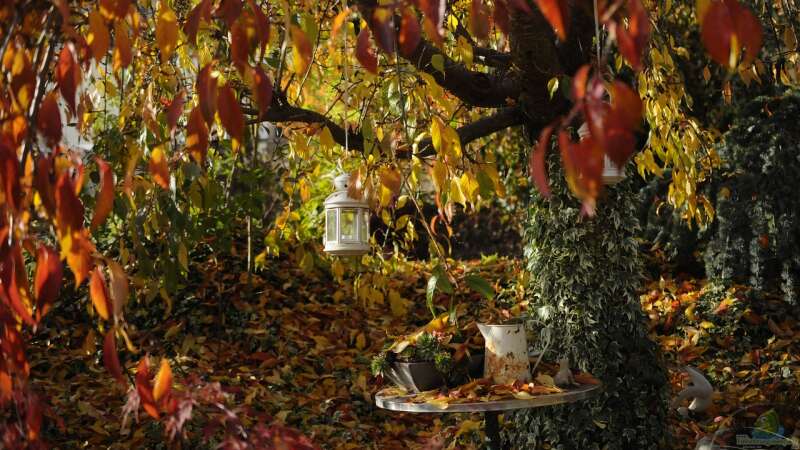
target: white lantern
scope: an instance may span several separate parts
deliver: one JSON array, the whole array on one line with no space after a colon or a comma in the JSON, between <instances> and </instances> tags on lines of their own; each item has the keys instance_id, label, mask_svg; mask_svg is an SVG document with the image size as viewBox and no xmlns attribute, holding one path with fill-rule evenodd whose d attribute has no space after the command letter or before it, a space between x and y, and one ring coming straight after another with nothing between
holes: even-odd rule
<instances>
[{"instance_id":1,"label":"white lantern","mask_svg":"<svg viewBox=\"0 0 800 450\"><path fill-rule=\"evenodd\" d=\"M325 210L325 233L323 239L325 252L335 256L357 256L365 254L369 251L369 207L366 201L352 198L348 193L349 175L345 174L336 177L334 181L335 192L328 196L324 202Z\"/></svg>"}]
</instances>

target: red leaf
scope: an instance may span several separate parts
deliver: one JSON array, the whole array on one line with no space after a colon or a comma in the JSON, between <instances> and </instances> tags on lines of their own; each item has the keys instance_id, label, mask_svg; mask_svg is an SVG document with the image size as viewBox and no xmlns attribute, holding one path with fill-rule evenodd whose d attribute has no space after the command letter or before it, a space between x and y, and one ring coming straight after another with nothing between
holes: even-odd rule
<instances>
[{"instance_id":1,"label":"red leaf","mask_svg":"<svg viewBox=\"0 0 800 450\"><path fill-rule=\"evenodd\" d=\"M357 39L356 52L356 57L363 67L373 74L377 74L377 66L378 62L375 54L369 43L370 33L369 29L365 27L361 29Z\"/></svg>"},{"instance_id":2,"label":"red leaf","mask_svg":"<svg viewBox=\"0 0 800 450\"><path fill-rule=\"evenodd\" d=\"M107 332L104 339L103 354L103 362L109 373L124 387L128 386L123 375L116 347L116 342L114 328L110 328Z\"/></svg>"},{"instance_id":3,"label":"red leaf","mask_svg":"<svg viewBox=\"0 0 800 450\"><path fill-rule=\"evenodd\" d=\"M387 7L377 7L373 14L372 29L375 33L374 36L377 46L383 51L388 54L393 54L395 50L395 31L393 18L395 9Z\"/></svg>"},{"instance_id":4,"label":"red leaf","mask_svg":"<svg viewBox=\"0 0 800 450\"><path fill-rule=\"evenodd\" d=\"M169 189L169 179L170 181L169 169L166 157L161 146L156 146L151 152L148 167L154 182L164 189Z\"/></svg>"},{"instance_id":5,"label":"red leaf","mask_svg":"<svg viewBox=\"0 0 800 450\"><path fill-rule=\"evenodd\" d=\"M223 126L231 137L242 144L244 132L244 118L237 99L233 90L228 83L220 89L218 100L218 107L220 119Z\"/></svg>"},{"instance_id":6,"label":"red leaf","mask_svg":"<svg viewBox=\"0 0 800 450\"><path fill-rule=\"evenodd\" d=\"M57 101L54 92L50 92L45 98L41 104L38 113L37 128L45 137L48 145L53 146L60 142L62 135L62 125L61 116Z\"/></svg>"},{"instance_id":7,"label":"red leaf","mask_svg":"<svg viewBox=\"0 0 800 450\"><path fill-rule=\"evenodd\" d=\"M62 47L56 69L56 80L63 98L67 103L72 114L76 114L76 92L81 80L81 71L74 55L74 44L67 43Z\"/></svg>"},{"instance_id":8,"label":"red leaf","mask_svg":"<svg viewBox=\"0 0 800 450\"><path fill-rule=\"evenodd\" d=\"M578 69L573 77L572 84L572 93L573 101L577 103L578 102L582 101L586 93L586 85L589 73L591 66L587 64L582 66Z\"/></svg>"},{"instance_id":9,"label":"red leaf","mask_svg":"<svg viewBox=\"0 0 800 450\"><path fill-rule=\"evenodd\" d=\"M34 293L36 298L37 308L37 323L46 314L57 297L61 287L63 272L62 264L60 260L58 252L50 247L43 245L37 249L37 261L34 285Z\"/></svg>"},{"instance_id":10,"label":"red leaf","mask_svg":"<svg viewBox=\"0 0 800 450\"><path fill-rule=\"evenodd\" d=\"M212 75L213 67L213 62L203 68L198 74L196 84L196 89L198 93L199 103L203 116L208 124L212 124L217 108L218 86L216 77Z\"/></svg>"},{"instance_id":11,"label":"red leaf","mask_svg":"<svg viewBox=\"0 0 800 450\"><path fill-rule=\"evenodd\" d=\"M246 26L241 17L230 30L230 49L231 59L234 65L240 73L244 73L245 70L249 65L250 42Z\"/></svg>"},{"instance_id":12,"label":"red leaf","mask_svg":"<svg viewBox=\"0 0 800 450\"><path fill-rule=\"evenodd\" d=\"M470 15L469 21L470 31L477 39L487 39L489 32L489 14L487 6L484 4L483 0L471 0Z\"/></svg>"},{"instance_id":13,"label":"red leaf","mask_svg":"<svg viewBox=\"0 0 800 450\"><path fill-rule=\"evenodd\" d=\"M264 118L271 104L273 95L273 86L269 77L261 67L256 67L253 74L254 92L259 110L259 117Z\"/></svg>"},{"instance_id":14,"label":"red leaf","mask_svg":"<svg viewBox=\"0 0 800 450\"><path fill-rule=\"evenodd\" d=\"M83 228L84 216L84 207L77 195L75 191L76 189L72 179L68 173L65 173L60 176L56 185L55 195L56 207L56 216L58 223L58 230L63 237L69 233L81 230Z\"/></svg>"},{"instance_id":15,"label":"red leaf","mask_svg":"<svg viewBox=\"0 0 800 450\"><path fill-rule=\"evenodd\" d=\"M147 355L140 360L137 368L137 372L135 378L135 382L136 388L141 400L143 408L152 417L157 420L159 419L159 413L153 395L153 389L150 382L150 377L149 366L147 360Z\"/></svg>"},{"instance_id":16,"label":"red leaf","mask_svg":"<svg viewBox=\"0 0 800 450\"><path fill-rule=\"evenodd\" d=\"M442 46L443 42L444 1L440 0L419 0L419 7L424 16L424 26L426 33L437 45Z\"/></svg>"},{"instance_id":17,"label":"red leaf","mask_svg":"<svg viewBox=\"0 0 800 450\"><path fill-rule=\"evenodd\" d=\"M508 7L506 0L496 0L493 15L494 22L503 34L507 36L510 30L510 18L509 14Z\"/></svg>"},{"instance_id":18,"label":"red leaf","mask_svg":"<svg viewBox=\"0 0 800 450\"><path fill-rule=\"evenodd\" d=\"M569 21L569 15L568 6L566 0L535 0L538 7L542 14L551 26L558 37L562 42L566 40L567 29ZM512 4L521 3L527 7L527 0L512 0ZM533 13L528 6L528 14Z\"/></svg>"},{"instance_id":19,"label":"red leaf","mask_svg":"<svg viewBox=\"0 0 800 450\"><path fill-rule=\"evenodd\" d=\"M19 170L19 163L17 153L7 140L0 138L0 175L3 181L2 188L4 190L5 200L12 209L16 210L20 205L21 196Z\"/></svg>"},{"instance_id":20,"label":"red leaf","mask_svg":"<svg viewBox=\"0 0 800 450\"><path fill-rule=\"evenodd\" d=\"M642 102L637 92L636 92L624 82L616 81L611 85L611 105L613 113L618 115L624 128L635 129L641 124L643 108Z\"/></svg>"},{"instance_id":21,"label":"red leaf","mask_svg":"<svg viewBox=\"0 0 800 450\"><path fill-rule=\"evenodd\" d=\"M243 4L241 0L222 0L222 1L215 14L218 17L222 18L229 30L233 25L233 24L240 15L243 8Z\"/></svg>"},{"instance_id":22,"label":"red leaf","mask_svg":"<svg viewBox=\"0 0 800 450\"><path fill-rule=\"evenodd\" d=\"M52 216L55 214L55 192L53 179L55 178L53 161L56 151L48 155L41 155L37 161L37 167L34 180L34 185L39 194L42 204L49 215ZM4 154L2 142L0 143L0 155ZM18 165L15 162L15 169ZM3 156L0 156L1 161Z\"/></svg>"},{"instance_id":23,"label":"red leaf","mask_svg":"<svg viewBox=\"0 0 800 450\"><path fill-rule=\"evenodd\" d=\"M618 47L620 52L635 70L640 70L643 52L648 42L651 30L649 19L647 12L640 0L628 0L628 27L624 28L618 21L612 25L615 32Z\"/></svg>"},{"instance_id":24,"label":"red leaf","mask_svg":"<svg viewBox=\"0 0 800 450\"><path fill-rule=\"evenodd\" d=\"M102 319L106 320L110 319L111 304L105 277L100 266L96 266L91 272L89 283L89 291L92 304L95 310Z\"/></svg>"},{"instance_id":25,"label":"red leaf","mask_svg":"<svg viewBox=\"0 0 800 450\"><path fill-rule=\"evenodd\" d=\"M209 131L199 106L192 109L187 126L187 135L186 142L187 150L193 159L199 164L204 164L208 148L209 138Z\"/></svg>"},{"instance_id":26,"label":"red leaf","mask_svg":"<svg viewBox=\"0 0 800 450\"><path fill-rule=\"evenodd\" d=\"M254 16L256 37L260 45L261 53L263 54L267 45L268 45L270 37L271 27L269 20L260 7L256 4L254 0L249 0L249 4Z\"/></svg>"},{"instance_id":27,"label":"red leaf","mask_svg":"<svg viewBox=\"0 0 800 450\"><path fill-rule=\"evenodd\" d=\"M702 20L701 33L701 39L709 54L713 60L723 66L730 67L731 57L731 45L733 37L735 33L734 23L727 5L729 2L719 1L714 1L708 8Z\"/></svg>"},{"instance_id":28,"label":"red leaf","mask_svg":"<svg viewBox=\"0 0 800 450\"><path fill-rule=\"evenodd\" d=\"M402 17L400 34L398 39L400 47L400 51L403 56L410 57L414 52L418 46L421 38L420 33L420 26L416 15L410 8L406 8L403 13Z\"/></svg>"},{"instance_id":29,"label":"red leaf","mask_svg":"<svg viewBox=\"0 0 800 450\"><path fill-rule=\"evenodd\" d=\"M181 115L183 111L183 107L185 103L185 91L181 90L174 98L170 104L166 107L167 129L168 133L171 134L177 124L177 122Z\"/></svg>"},{"instance_id":30,"label":"red leaf","mask_svg":"<svg viewBox=\"0 0 800 450\"><path fill-rule=\"evenodd\" d=\"M748 65L754 61L760 50L763 43L763 33L761 25L759 21L751 11L734 0L728 0L731 10L738 41L745 50L745 56L742 63Z\"/></svg>"},{"instance_id":31,"label":"red leaf","mask_svg":"<svg viewBox=\"0 0 800 450\"><path fill-rule=\"evenodd\" d=\"M196 36L200 26L201 20L208 21L211 19L211 0L203 0L196 6L195 6L189 14L183 28L184 32L191 43L196 46Z\"/></svg>"},{"instance_id":32,"label":"red leaf","mask_svg":"<svg viewBox=\"0 0 800 450\"><path fill-rule=\"evenodd\" d=\"M584 214L593 215L596 199L602 190L603 152L591 136L586 137L577 143L571 141L567 132L562 130L559 134L559 146L566 179L571 190L575 196L582 200Z\"/></svg>"},{"instance_id":33,"label":"red leaf","mask_svg":"<svg viewBox=\"0 0 800 450\"><path fill-rule=\"evenodd\" d=\"M28 282L20 247L15 243L11 249L7 252L3 261L0 275L0 297L23 322L31 326L35 325L31 312L23 299L28 299Z\"/></svg>"},{"instance_id":34,"label":"red leaf","mask_svg":"<svg viewBox=\"0 0 800 450\"><path fill-rule=\"evenodd\" d=\"M539 137L536 147L530 154L529 167L529 173L539 191L545 198L549 198L551 194L546 167L546 158L547 152L550 146L551 137L555 126L551 124L543 129Z\"/></svg>"},{"instance_id":35,"label":"red leaf","mask_svg":"<svg viewBox=\"0 0 800 450\"><path fill-rule=\"evenodd\" d=\"M523 12L527 14L534 14L532 9L526 0L508 0L508 4L514 9L518 11Z\"/></svg>"},{"instance_id":36,"label":"red leaf","mask_svg":"<svg viewBox=\"0 0 800 450\"><path fill-rule=\"evenodd\" d=\"M97 193L94 215L90 226L93 230L103 223L113 208L114 192L114 179L113 172L109 164L97 156L96 160L100 174L100 187Z\"/></svg>"}]
</instances>

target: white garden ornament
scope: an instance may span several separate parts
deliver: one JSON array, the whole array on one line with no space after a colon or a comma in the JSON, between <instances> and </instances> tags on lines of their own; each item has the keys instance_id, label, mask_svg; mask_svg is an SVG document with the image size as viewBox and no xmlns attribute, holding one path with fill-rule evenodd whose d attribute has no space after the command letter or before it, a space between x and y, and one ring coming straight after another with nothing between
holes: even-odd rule
<instances>
[{"instance_id":1,"label":"white garden ornament","mask_svg":"<svg viewBox=\"0 0 800 450\"><path fill-rule=\"evenodd\" d=\"M325 231L323 239L324 251L334 256L359 256L365 254L369 251L369 206L365 200L352 198L348 193L349 175L343 174L336 177L334 181L335 192L328 196L324 202L325 210Z\"/></svg>"}]
</instances>

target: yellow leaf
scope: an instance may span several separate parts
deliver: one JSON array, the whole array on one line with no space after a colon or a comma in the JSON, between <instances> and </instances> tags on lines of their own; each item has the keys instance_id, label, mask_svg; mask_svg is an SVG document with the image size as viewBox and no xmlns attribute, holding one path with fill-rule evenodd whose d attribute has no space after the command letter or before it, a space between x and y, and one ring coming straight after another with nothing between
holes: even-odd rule
<instances>
[{"instance_id":1,"label":"yellow leaf","mask_svg":"<svg viewBox=\"0 0 800 450\"><path fill-rule=\"evenodd\" d=\"M395 317L405 317L408 311L407 301L403 299L399 293L394 290L390 290L389 295L389 301L392 315Z\"/></svg>"},{"instance_id":2,"label":"yellow leaf","mask_svg":"<svg viewBox=\"0 0 800 450\"><path fill-rule=\"evenodd\" d=\"M453 178L450 183L450 198L453 202L458 203L465 207L466 207L466 199L460 185L459 181Z\"/></svg>"},{"instance_id":3,"label":"yellow leaf","mask_svg":"<svg viewBox=\"0 0 800 450\"><path fill-rule=\"evenodd\" d=\"M172 372L168 361L166 358L162 358L160 366L155 379L153 390L153 398L157 401L159 400L170 392L172 383Z\"/></svg>"},{"instance_id":4,"label":"yellow leaf","mask_svg":"<svg viewBox=\"0 0 800 450\"><path fill-rule=\"evenodd\" d=\"M110 44L110 37L108 29L105 24L102 16L98 10L94 10L88 15L89 23L89 33L87 37L87 42L91 49L94 59L99 63L108 51Z\"/></svg>"},{"instance_id":5,"label":"yellow leaf","mask_svg":"<svg viewBox=\"0 0 800 450\"><path fill-rule=\"evenodd\" d=\"M324 149L329 150L335 146L335 142L332 136L331 132L327 126L322 128L319 137L320 144Z\"/></svg>"},{"instance_id":6,"label":"yellow leaf","mask_svg":"<svg viewBox=\"0 0 800 450\"><path fill-rule=\"evenodd\" d=\"M356 348L359 350L363 350L366 346L366 340L365 336L363 332L362 332L357 335L356 340Z\"/></svg>"},{"instance_id":7,"label":"yellow leaf","mask_svg":"<svg viewBox=\"0 0 800 450\"><path fill-rule=\"evenodd\" d=\"M704 321L699 325L704 329L709 329L714 328L715 325L712 322L708 321Z\"/></svg>"},{"instance_id":8,"label":"yellow leaf","mask_svg":"<svg viewBox=\"0 0 800 450\"><path fill-rule=\"evenodd\" d=\"M457 432L456 433L455 437L458 437L463 434L479 430L481 427L481 422L479 421L468 420L464 420L461 424Z\"/></svg>"},{"instance_id":9,"label":"yellow leaf","mask_svg":"<svg viewBox=\"0 0 800 450\"><path fill-rule=\"evenodd\" d=\"M179 27L177 23L177 18L174 11L168 5L166 0L161 0L156 23L156 42L160 51L161 63L167 62L177 46L178 38L178 33Z\"/></svg>"},{"instance_id":10,"label":"yellow leaf","mask_svg":"<svg viewBox=\"0 0 800 450\"><path fill-rule=\"evenodd\" d=\"M539 373L541 374L537 375L536 380L539 384L549 387L551 387L555 386L555 382L551 376L543 373Z\"/></svg>"}]
</instances>

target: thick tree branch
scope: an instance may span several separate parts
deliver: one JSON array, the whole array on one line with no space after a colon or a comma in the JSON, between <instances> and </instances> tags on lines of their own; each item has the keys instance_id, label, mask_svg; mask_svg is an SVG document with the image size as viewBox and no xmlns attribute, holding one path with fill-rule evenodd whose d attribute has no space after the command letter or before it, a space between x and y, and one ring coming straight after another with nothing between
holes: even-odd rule
<instances>
[{"instance_id":1,"label":"thick tree branch","mask_svg":"<svg viewBox=\"0 0 800 450\"><path fill-rule=\"evenodd\" d=\"M335 141L341 145L345 146L345 130L340 126L322 114L309 110L274 102L265 116L248 122L255 123L266 121L277 123L295 122L320 124L328 127ZM507 128L524 124L524 118L517 106L499 109L496 113L460 127L456 130L462 146L479 138L484 137ZM436 152L429 137L418 143L417 151L414 155L421 158L433 156ZM364 152L364 144L363 135L349 130L348 141L348 148ZM243 112L249 115L258 116L258 110L245 106ZM410 158L412 154L408 152L398 152L398 158Z\"/></svg>"},{"instance_id":2,"label":"thick tree branch","mask_svg":"<svg viewBox=\"0 0 800 450\"><path fill-rule=\"evenodd\" d=\"M520 87L517 79L505 74L490 74L469 70L463 65L450 58L430 42L422 38L414 51L409 55L401 55L411 64L419 70L431 75L439 85L468 105L480 107L502 107L508 104L507 99L517 99L520 92ZM374 11L377 6L377 0L362 0L357 3L362 17L369 18L374 17ZM434 58L441 58L443 71L435 67L433 63ZM400 20L396 17L394 22L399 24ZM371 20L366 20L372 28Z\"/></svg>"},{"instance_id":3,"label":"thick tree branch","mask_svg":"<svg viewBox=\"0 0 800 450\"><path fill-rule=\"evenodd\" d=\"M496 113L460 127L456 130L462 145L463 146L479 138L487 136L510 127L521 125L524 123L524 118L518 107L506 107L498 110ZM414 155L418 157L426 157L433 156L436 152L430 138L426 138L420 142Z\"/></svg>"}]
</instances>

